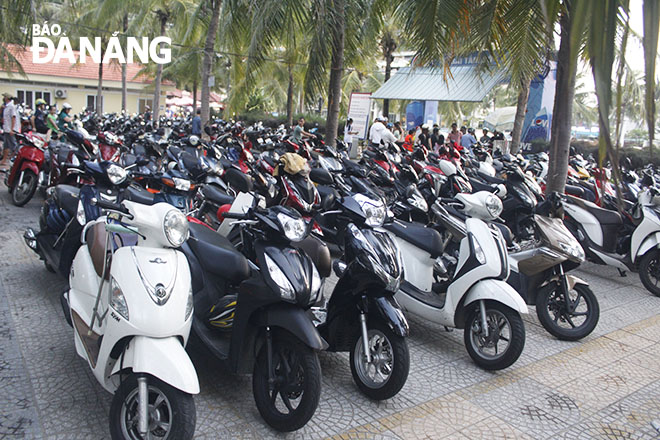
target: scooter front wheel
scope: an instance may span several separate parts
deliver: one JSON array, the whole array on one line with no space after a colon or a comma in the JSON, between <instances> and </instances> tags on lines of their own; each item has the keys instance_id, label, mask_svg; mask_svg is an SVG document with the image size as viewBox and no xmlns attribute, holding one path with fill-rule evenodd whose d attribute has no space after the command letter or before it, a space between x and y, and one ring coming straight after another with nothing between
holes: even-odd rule
<instances>
[{"instance_id":1,"label":"scooter front wheel","mask_svg":"<svg viewBox=\"0 0 660 440\"><path fill-rule=\"evenodd\" d=\"M192 395L183 392L167 384L152 376L147 375L148 404L148 432L146 438L163 438L188 440L193 438L196 424L196 410ZM139 432L139 407L137 375L132 374L121 383L114 395L110 411L110 432L112 440L141 440L145 438Z\"/></svg>"},{"instance_id":2,"label":"scooter front wheel","mask_svg":"<svg viewBox=\"0 0 660 440\"><path fill-rule=\"evenodd\" d=\"M525 342L525 328L519 313L499 302L486 302L486 320L488 327L488 336L482 329L482 323L479 305L477 301L467 313L464 332L464 342L469 355L478 366L487 370L500 370L511 366L519 357L523 350Z\"/></svg>"},{"instance_id":3,"label":"scooter front wheel","mask_svg":"<svg viewBox=\"0 0 660 440\"><path fill-rule=\"evenodd\" d=\"M654 249L647 252L641 259L639 265L639 273L640 279L645 288L655 295L660 297L660 251Z\"/></svg>"},{"instance_id":4,"label":"scooter front wheel","mask_svg":"<svg viewBox=\"0 0 660 440\"><path fill-rule=\"evenodd\" d=\"M38 178L36 174L30 170L25 170L20 185L16 182L11 193L13 205L20 207L23 206L31 200L36 190L38 183Z\"/></svg>"},{"instance_id":5,"label":"scooter front wheel","mask_svg":"<svg viewBox=\"0 0 660 440\"><path fill-rule=\"evenodd\" d=\"M263 419L274 429L284 432L293 431L302 427L309 421L316 411L320 397L321 389L321 369L317 354L313 350L291 335L286 333L273 338L272 349L272 368L273 382L269 381L268 344L262 346L254 366L253 377L253 393L256 405Z\"/></svg>"},{"instance_id":6,"label":"scooter front wheel","mask_svg":"<svg viewBox=\"0 0 660 440\"><path fill-rule=\"evenodd\" d=\"M409 349L405 338L393 333L386 324L376 320L368 329L368 345L371 356L371 362L367 361L361 333L355 340L350 355L350 361L351 371L354 381L361 392L368 397L375 400L383 400L391 398L399 392L407 380L410 364Z\"/></svg>"},{"instance_id":7,"label":"scooter front wheel","mask_svg":"<svg viewBox=\"0 0 660 440\"><path fill-rule=\"evenodd\" d=\"M587 336L594 330L599 320L599 304L594 294L588 286L577 283L568 295L570 304L567 303L561 288L557 282L551 282L541 289L536 299L536 311L539 321L548 332L561 340L574 341Z\"/></svg>"}]
</instances>

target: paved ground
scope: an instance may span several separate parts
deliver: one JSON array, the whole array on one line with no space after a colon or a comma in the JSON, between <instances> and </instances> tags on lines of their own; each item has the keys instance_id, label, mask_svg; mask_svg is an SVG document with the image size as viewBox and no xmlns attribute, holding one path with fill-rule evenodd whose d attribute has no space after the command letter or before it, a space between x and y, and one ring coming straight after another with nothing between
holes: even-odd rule
<instances>
[{"instance_id":1,"label":"paved ground","mask_svg":"<svg viewBox=\"0 0 660 440\"><path fill-rule=\"evenodd\" d=\"M581 342L571 343L558 341L543 331L533 313L526 317L527 341L522 357L511 369L493 374L474 367L463 346L461 332L446 333L440 328L411 318L411 371L406 385L396 397L382 404L369 401L358 392L351 379L347 355L324 353L320 355L324 374L321 402L315 415L305 428L286 437L296 438L410 439L414 438L491 439L517 438L586 439L648 439L660 437L650 422L660 420L660 300L644 290L635 274L621 279L614 269L585 264L579 275L589 281L601 304L601 321L593 334ZM23 229L37 225L40 196L23 208L13 208L4 187L0 186L0 425L0 438L96 439L109 438L107 420L111 396L97 385L83 360L78 357L73 346L72 332L63 319L57 296L64 286L22 242ZM285 437L270 430L262 421L253 402L250 378L224 374L216 365L193 352L203 391L197 398L197 439Z\"/></svg>"}]
</instances>

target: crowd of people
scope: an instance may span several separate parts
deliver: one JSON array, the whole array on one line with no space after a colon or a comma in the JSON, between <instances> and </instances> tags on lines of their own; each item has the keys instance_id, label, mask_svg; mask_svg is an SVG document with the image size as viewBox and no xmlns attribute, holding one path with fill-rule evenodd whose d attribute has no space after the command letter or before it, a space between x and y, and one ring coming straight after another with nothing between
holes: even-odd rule
<instances>
[{"instance_id":1,"label":"crowd of people","mask_svg":"<svg viewBox=\"0 0 660 440\"><path fill-rule=\"evenodd\" d=\"M73 116L71 114L72 107L69 103L64 103L59 111L55 104L49 104L43 99L40 98L35 101L35 109L31 113L29 120L29 125L31 131L45 135L47 140L58 137L63 130L72 129ZM2 94L3 101L0 113L2 116L3 143L2 150L2 157L0 161L0 172L6 171L9 158L16 153L18 146L16 135L21 133L22 129L21 119L21 115L16 104L16 98L6 92Z\"/></svg>"},{"instance_id":2,"label":"crowd of people","mask_svg":"<svg viewBox=\"0 0 660 440\"><path fill-rule=\"evenodd\" d=\"M491 136L487 128L483 128L481 137L477 138L475 129L463 126L459 130L456 122L452 123L450 131L445 134L441 133L439 125L422 124L407 131L403 130L400 122L390 123L387 118L378 116L375 119L368 132L368 139L371 144L380 144L381 140L386 143L393 142L409 151L418 146L424 146L430 151L438 152L443 146L450 145L456 147L471 149L476 142L489 143L494 140L505 140L504 133L495 130ZM349 143L353 134L358 133L352 131L352 122L351 118L347 122L344 137L345 142ZM346 136L350 136L348 142Z\"/></svg>"}]
</instances>

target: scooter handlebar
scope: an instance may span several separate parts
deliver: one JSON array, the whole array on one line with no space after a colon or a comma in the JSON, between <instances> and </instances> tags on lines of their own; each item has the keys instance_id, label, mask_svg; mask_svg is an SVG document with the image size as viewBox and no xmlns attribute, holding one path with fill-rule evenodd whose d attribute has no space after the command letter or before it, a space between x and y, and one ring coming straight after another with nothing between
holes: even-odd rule
<instances>
[{"instance_id":1,"label":"scooter handlebar","mask_svg":"<svg viewBox=\"0 0 660 440\"><path fill-rule=\"evenodd\" d=\"M118 212L125 214L130 215L130 213L128 209L122 205L104 200L95 198L91 199L91 204L99 207L106 210L110 210Z\"/></svg>"}]
</instances>

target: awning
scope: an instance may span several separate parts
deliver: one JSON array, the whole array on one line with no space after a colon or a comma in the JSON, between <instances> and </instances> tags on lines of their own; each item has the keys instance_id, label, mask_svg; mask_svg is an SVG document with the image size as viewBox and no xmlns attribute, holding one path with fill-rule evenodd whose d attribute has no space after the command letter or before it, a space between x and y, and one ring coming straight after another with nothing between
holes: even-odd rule
<instances>
[{"instance_id":1,"label":"awning","mask_svg":"<svg viewBox=\"0 0 660 440\"><path fill-rule=\"evenodd\" d=\"M504 107L497 109L489 114L484 120L483 126L489 130L508 131L513 130L513 126L517 109L515 105L510 107Z\"/></svg>"},{"instance_id":2,"label":"awning","mask_svg":"<svg viewBox=\"0 0 660 440\"><path fill-rule=\"evenodd\" d=\"M436 101L446 101L479 102L483 100L493 87L506 80L507 76L505 72L494 68L489 72L478 72L476 64L461 64L451 66L451 74L447 73L447 83L443 70L438 68L422 67L411 69L410 67L402 68L385 83L371 96L375 99L390 99Z\"/></svg>"}]
</instances>

